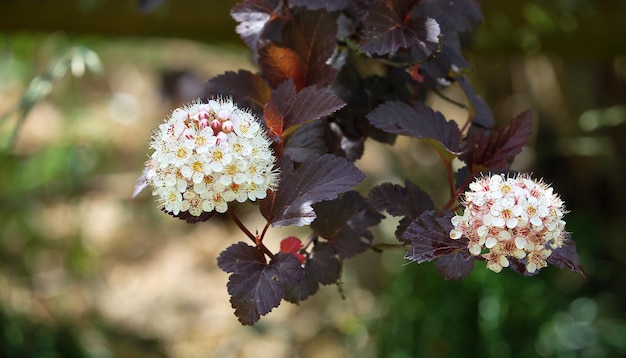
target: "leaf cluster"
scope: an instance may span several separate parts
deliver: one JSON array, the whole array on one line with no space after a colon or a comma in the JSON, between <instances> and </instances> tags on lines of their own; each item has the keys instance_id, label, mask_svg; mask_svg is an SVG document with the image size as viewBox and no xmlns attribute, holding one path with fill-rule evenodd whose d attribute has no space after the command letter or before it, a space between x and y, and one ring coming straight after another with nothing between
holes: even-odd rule
<instances>
[{"instance_id":1,"label":"leaf cluster","mask_svg":"<svg viewBox=\"0 0 626 358\"><path fill-rule=\"evenodd\" d=\"M376 246L370 229L381 221L384 212L401 218L395 236L407 249L406 258L419 263L433 260L445 279L466 278L473 268L475 257L470 255L463 240L450 240L450 218L460 195L475 176L487 171L507 171L510 162L528 141L532 127L531 112L523 112L502 128L494 129L494 118L486 103L474 90L467 78L470 66L462 54L460 38L471 32L483 18L477 0L438 1L378 0L245 0L232 8L231 15L238 23L236 30L249 49L258 66L258 72L241 70L216 76L207 82L207 96L229 96L239 106L247 108L259 118L273 141L280 171L280 186L259 203L259 210L268 223L260 234L252 234L229 212L253 243L239 242L227 248L218 258L218 266L230 275L228 289L235 314L243 324L253 324L284 300L296 303L315 293L320 286L338 283L343 261ZM365 196L353 189L365 176L353 163L362 156L366 138L392 145L398 135L426 142L438 154L447 170L450 195L448 203L437 205L425 191L409 180L403 185L384 183L376 186ZM451 121L423 102L427 95L456 83L465 95L468 116ZM263 243L266 231L273 226L308 226L312 234L304 241L291 237L284 240L278 253L271 253ZM555 251L553 264L577 271L583 270L572 245ZM457 158L466 165L455 174L451 163Z\"/></svg>"}]
</instances>

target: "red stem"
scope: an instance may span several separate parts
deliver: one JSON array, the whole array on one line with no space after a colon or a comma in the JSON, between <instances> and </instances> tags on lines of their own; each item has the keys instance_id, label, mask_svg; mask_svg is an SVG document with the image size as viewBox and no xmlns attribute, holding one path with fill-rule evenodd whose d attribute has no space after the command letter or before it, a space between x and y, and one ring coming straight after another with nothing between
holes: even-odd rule
<instances>
[{"instance_id":1,"label":"red stem","mask_svg":"<svg viewBox=\"0 0 626 358\"><path fill-rule=\"evenodd\" d=\"M229 208L227 211L228 214L242 232L244 232L248 238L249 238L255 243L256 247L260 249L263 253L270 257L270 259L274 257L274 254L262 243L262 239L255 235L251 233L239 219L233 211ZM265 233L265 229L263 233Z\"/></svg>"}]
</instances>

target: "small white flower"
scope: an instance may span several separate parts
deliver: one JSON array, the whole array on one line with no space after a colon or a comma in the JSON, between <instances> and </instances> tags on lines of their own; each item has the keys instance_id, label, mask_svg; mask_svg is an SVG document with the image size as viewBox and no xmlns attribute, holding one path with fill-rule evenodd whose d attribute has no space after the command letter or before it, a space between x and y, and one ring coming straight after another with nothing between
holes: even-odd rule
<instances>
[{"instance_id":1,"label":"small white flower","mask_svg":"<svg viewBox=\"0 0 626 358\"><path fill-rule=\"evenodd\" d=\"M546 259L550 256L552 250L562 246L566 236L565 223L562 219L564 210L563 203L548 185L540 181L534 181L529 176L523 175L508 178L503 175L494 175L477 179L469 185L469 191L465 193L465 211L462 216L456 215L450 220L454 228L450 232L450 237L457 240L465 236L468 240L468 250L475 256L481 254L485 248L488 252L481 255L487 260L487 267L496 272L509 265L509 256L525 262L527 271L531 273L547 265Z\"/></svg>"},{"instance_id":2,"label":"small white flower","mask_svg":"<svg viewBox=\"0 0 626 358\"><path fill-rule=\"evenodd\" d=\"M205 103L196 102L173 111L154 133L150 145L154 152L146 163L146 182L153 187L153 194L158 196L163 209L176 215L184 211L197 217L204 212L216 211L222 213L228 210L228 203L234 201L240 202L261 199L267 195L267 190L277 190L278 176L274 166L276 159L270 147L271 143L255 117L247 110L242 110L229 99L217 98Z\"/></svg>"}]
</instances>

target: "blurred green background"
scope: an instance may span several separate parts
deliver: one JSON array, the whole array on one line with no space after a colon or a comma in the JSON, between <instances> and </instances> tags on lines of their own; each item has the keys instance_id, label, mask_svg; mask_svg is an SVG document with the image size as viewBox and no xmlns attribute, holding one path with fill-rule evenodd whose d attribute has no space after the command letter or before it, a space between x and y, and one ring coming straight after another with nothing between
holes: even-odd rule
<instances>
[{"instance_id":1,"label":"blurred green background","mask_svg":"<svg viewBox=\"0 0 626 358\"><path fill-rule=\"evenodd\" d=\"M466 54L473 66L472 82L492 107L500 125L529 107L536 123L533 138L512 166L544 178L560 193L570 211L566 219L586 271L585 277L555 268L546 268L535 278L524 278L510 271L495 275L479 264L470 277L460 282L443 281L432 264L405 264L401 252L367 253L347 262L343 279L344 300L334 287L327 287L299 306L285 303L253 327L240 327L232 313L226 292L227 275L216 267L215 259L221 250L243 237L228 221L215 218L208 223L187 225L160 214L148 192L133 201L129 198L147 155L150 132L170 109L203 93L203 81L227 70L254 69L227 13L234 2L94 0L66 1L0 0L0 357L8 357L448 357L626 357L626 258L624 166L626 153L626 21L626 1L486 1L483 5L485 21L467 42ZM412 180L436 196L447 187L436 155L419 143L402 140L393 148L369 142L364 158L357 163L374 182ZM378 240L391 242L395 223L387 219L376 233ZM434 97L428 100L452 119L463 113ZM248 226L263 226L258 214L251 210L241 213ZM276 244L286 231L272 230ZM452 98L460 94L454 87L445 93Z\"/></svg>"}]
</instances>

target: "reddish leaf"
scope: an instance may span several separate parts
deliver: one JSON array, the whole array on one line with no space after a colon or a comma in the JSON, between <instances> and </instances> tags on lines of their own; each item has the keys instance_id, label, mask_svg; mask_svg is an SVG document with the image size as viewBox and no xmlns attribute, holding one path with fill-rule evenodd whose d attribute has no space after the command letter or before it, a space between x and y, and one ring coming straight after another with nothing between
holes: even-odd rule
<instances>
[{"instance_id":1,"label":"reddish leaf","mask_svg":"<svg viewBox=\"0 0 626 358\"><path fill-rule=\"evenodd\" d=\"M309 224L315 219L316 215L311 205L321 201L334 199L340 194L349 190L363 179L364 175L358 170L354 164L346 159L329 154L327 154L308 161L304 162L294 171L290 168L291 164L282 166L280 183L278 191L270 194L267 198L261 201L261 211L264 216L275 227L295 225L300 226Z\"/></svg>"},{"instance_id":2,"label":"reddish leaf","mask_svg":"<svg viewBox=\"0 0 626 358\"><path fill-rule=\"evenodd\" d=\"M317 242L314 247L305 264L305 279L297 286L290 289L285 299L290 302L294 303L298 303L316 292L319 288L319 284L327 285L335 283L339 280L341 269L341 263L335 251L329 244L322 242Z\"/></svg>"},{"instance_id":3,"label":"reddish leaf","mask_svg":"<svg viewBox=\"0 0 626 358\"><path fill-rule=\"evenodd\" d=\"M468 167L474 175L486 170L506 170L508 167L508 161L512 159L521 152L522 148L527 142L532 130L532 125L531 112L527 110L516 117L505 127L501 129L493 131L489 136L485 136L481 130L477 132L469 138L467 145L467 152L460 157L466 163Z\"/></svg>"},{"instance_id":4,"label":"reddish leaf","mask_svg":"<svg viewBox=\"0 0 626 358\"><path fill-rule=\"evenodd\" d=\"M302 247L302 242L296 237L291 236L282 240L280 244L280 251L284 253L289 253L295 255L302 264L306 260L305 256L299 253L299 251Z\"/></svg>"},{"instance_id":5,"label":"reddish leaf","mask_svg":"<svg viewBox=\"0 0 626 358\"><path fill-rule=\"evenodd\" d=\"M335 200L321 202L314 205L315 213L318 215L311 225L311 229L327 240L331 246L335 249L341 258L346 258L351 257L368 249L371 244L373 237L371 233L367 228L378 224L384 217L372 208L364 198L358 193L354 191L345 193Z\"/></svg>"},{"instance_id":6,"label":"reddish leaf","mask_svg":"<svg viewBox=\"0 0 626 358\"><path fill-rule=\"evenodd\" d=\"M412 106L400 101L388 101L379 106L367 116L370 122L376 127L386 132L396 134L409 136L420 139L424 139L444 158L449 162L457 155L461 153L459 146L461 134L456 122L446 120L442 114L433 110L421 102L417 102Z\"/></svg>"},{"instance_id":7,"label":"reddish leaf","mask_svg":"<svg viewBox=\"0 0 626 358\"><path fill-rule=\"evenodd\" d=\"M249 48L254 51L265 40L280 41L281 37L281 31L286 22L290 17L286 8L283 0L247 0L234 6L231 11L231 16L239 23L236 28L236 32L238 33Z\"/></svg>"},{"instance_id":8,"label":"reddish leaf","mask_svg":"<svg viewBox=\"0 0 626 358\"><path fill-rule=\"evenodd\" d=\"M336 75L336 71L327 62L336 48L336 42L335 38L337 31L336 14L323 11L306 11L302 9L295 9L293 15L293 19L283 29L283 38L281 44L271 43L259 50L259 63L265 76L272 87L276 87L288 79L292 78L298 91L312 84L322 88L331 83Z\"/></svg>"},{"instance_id":9,"label":"reddish leaf","mask_svg":"<svg viewBox=\"0 0 626 358\"><path fill-rule=\"evenodd\" d=\"M364 27L360 43L360 47L363 51L380 55L391 54L395 53L401 48L419 47L428 56L438 48L440 29L436 21L431 18L426 19L414 16L411 12L412 9L407 7L407 1L395 1L375 0L370 9L368 15L364 21Z\"/></svg>"},{"instance_id":10,"label":"reddish leaf","mask_svg":"<svg viewBox=\"0 0 626 358\"><path fill-rule=\"evenodd\" d=\"M317 88L314 86L307 87L296 93L296 88L292 79L288 79L276 88L271 94L269 101L266 105L264 111L264 117L271 136L278 138L286 131L289 133L295 129L295 126L311 120L315 120L330 114L343 107L345 103L329 91L328 88Z\"/></svg>"},{"instance_id":11,"label":"reddish leaf","mask_svg":"<svg viewBox=\"0 0 626 358\"><path fill-rule=\"evenodd\" d=\"M473 268L473 263L471 255L467 247L467 238L455 240L450 239L449 232L453 227L450 220L453 215L451 212L447 212L443 215L437 214L434 210L425 212L412 222L404 233L404 239L410 242L411 246L404 258L421 263L443 258L443 260L436 265L442 275L447 279L456 279L466 277L470 273Z\"/></svg>"},{"instance_id":12,"label":"reddish leaf","mask_svg":"<svg viewBox=\"0 0 626 358\"><path fill-rule=\"evenodd\" d=\"M279 305L286 294L287 290L300 284L304 278L304 270L296 257L291 254L277 253L268 265L265 261L264 256L255 248L244 243L239 243L231 246L224 251L218 259L218 265L225 271L231 273L227 287L231 297L230 301L240 322L246 325L251 325L258 321L262 315L266 314Z\"/></svg>"},{"instance_id":13,"label":"reddish leaf","mask_svg":"<svg viewBox=\"0 0 626 358\"><path fill-rule=\"evenodd\" d=\"M270 95L270 89L261 77L246 70L239 70L237 73L230 71L210 79L207 83L207 88L210 97L219 95L226 96L231 96L236 104L243 108L249 108L259 119L262 115L264 106L269 101Z\"/></svg>"}]
</instances>

